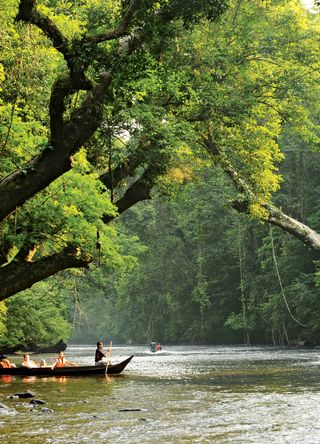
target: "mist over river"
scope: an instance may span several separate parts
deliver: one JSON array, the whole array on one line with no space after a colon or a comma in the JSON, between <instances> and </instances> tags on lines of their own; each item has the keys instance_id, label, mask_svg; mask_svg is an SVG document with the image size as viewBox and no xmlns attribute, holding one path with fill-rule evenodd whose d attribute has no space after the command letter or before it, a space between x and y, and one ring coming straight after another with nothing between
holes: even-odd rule
<instances>
[{"instance_id":1,"label":"mist over river","mask_svg":"<svg viewBox=\"0 0 320 444\"><path fill-rule=\"evenodd\" d=\"M1 377L0 382L0 402L13 409L11 414L0 413L0 431L3 442L12 444L101 443L260 443L320 443L320 350L298 350L260 347L176 346L164 346L163 351L155 354L150 353L146 346L115 346L111 358L113 363L119 362L132 354L136 355L122 375L115 377L77 377L43 378ZM95 346L71 346L65 352L66 358L79 364L93 364ZM10 399L10 395L28 390L34 392L37 399L45 400L46 404L32 407L29 399ZM45 358L49 363L53 362L53 355L32 355L33 360ZM12 361L19 363L19 357L14 357Z\"/></svg>"}]
</instances>

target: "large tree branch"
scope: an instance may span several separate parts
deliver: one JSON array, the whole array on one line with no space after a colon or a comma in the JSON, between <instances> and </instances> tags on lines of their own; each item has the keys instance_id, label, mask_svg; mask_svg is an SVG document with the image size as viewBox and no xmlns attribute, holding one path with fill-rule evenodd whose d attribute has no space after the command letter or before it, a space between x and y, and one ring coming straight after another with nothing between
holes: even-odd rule
<instances>
[{"instance_id":1,"label":"large tree branch","mask_svg":"<svg viewBox=\"0 0 320 444\"><path fill-rule=\"evenodd\" d=\"M133 151L129 152L128 156L120 163L109 171L107 171L100 175L99 180L110 190L116 188L126 177L133 176L136 170L139 166L143 166L147 161L147 158L149 158L152 151L156 151L156 147L151 146L152 142L151 139L143 134L140 139L138 144Z\"/></svg>"},{"instance_id":2,"label":"large tree branch","mask_svg":"<svg viewBox=\"0 0 320 444\"><path fill-rule=\"evenodd\" d=\"M68 40L64 37L62 33L49 18L39 13L36 8L35 0L21 0L19 6L19 11L16 18L17 21L22 21L33 24L43 31L46 36L52 41L53 45L64 57L67 63L69 70L69 75L59 78L55 83L52 89L49 108L51 132L52 140L60 142L59 137L63 123L63 114L65 110L64 102L66 97L72 93L79 90L90 90L92 87L92 83L86 79L85 72L87 67L83 60L80 60L80 56L74 52Z\"/></svg>"},{"instance_id":3,"label":"large tree branch","mask_svg":"<svg viewBox=\"0 0 320 444\"><path fill-rule=\"evenodd\" d=\"M111 80L110 76L104 75L99 83L93 90L88 93L86 98L81 105L72 115L69 121L60 127L61 133L59 137L60 144L56 143L54 145L49 144L40 155L31 160L25 167L14 172L0 181L0 194L1 198L0 211L0 222L20 206L37 193L45 188L53 181L72 168L72 155L79 150L86 140L90 138L97 128L101 120L101 106L108 92L107 90Z\"/></svg>"},{"instance_id":4,"label":"large tree branch","mask_svg":"<svg viewBox=\"0 0 320 444\"><path fill-rule=\"evenodd\" d=\"M72 75L75 70L75 65L77 64L75 55L68 40L64 36L54 23L47 17L39 13L36 8L36 4L35 0L20 0L19 11L16 17L16 21L21 21L33 24L43 31L46 36L52 41L53 45L64 57ZM90 44L95 45L104 41L118 39L129 34L129 26L132 18L137 9L139 8L140 0L132 0L132 1L123 16L119 27L107 32L90 37L86 35L80 42L80 47ZM84 60L78 65L83 66ZM81 70L84 72L85 68Z\"/></svg>"},{"instance_id":5,"label":"large tree branch","mask_svg":"<svg viewBox=\"0 0 320 444\"><path fill-rule=\"evenodd\" d=\"M124 194L119 200L114 203L117 208L118 214L121 214L134 205L139 202L145 200L151 199L151 191L157 178L160 174L159 169L153 166L149 166L145 171L139 179L133 183L129 187ZM108 223L113 220L115 216L106 215L102 218L104 223Z\"/></svg>"},{"instance_id":6,"label":"large tree branch","mask_svg":"<svg viewBox=\"0 0 320 444\"><path fill-rule=\"evenodd\" d=\"M65 109L65 101L66 97L72 93L81 89L84 90L92 90L92 85L90 81L86 80L83 73L78 73L78 76L57 79L53 86L50 99L49 108L50 124L51 136L51 140L53 144L62 144L63 125L64 125L63 117Z\"/></svg>"},{"instance_id":7,"label":"large tree branch","mask_svg":"<svg viewBox=\"0 0 320 444\"><path fill-rule=\"evenodd\" d=\"M121 182L123 180L127 177L133 174L136 169L141 163L141 157L135 153L128 157L128 158L118 165L111 171L106 172L100 175L99 179L108 189L112 189L118 186Z\"/></svg>"},{"instance_id":8,"label":"large tree branch","mask_svg":"<svg viewBox=\"0 0 320 444\"><path fill-rule=\"evenodd\" d=\"M320 234L311 228L299 221L291 217L284 213L278 208L270 204L265 204L264 207L268 213L268 222L274 225L291 234L310 247L315 250L320 251Z\"/></svg>"},{"instance_id":9,"label":"large tree branch","mask_svg":"<svg viewBox=\"0 0 320 444\"><path fill-rule=\"evenodd\" d=\"M129 35L129 26L132 18L139 6L140 0L132 0L132 1L124 15L121 22L120 26L114 30L99 34L95 36L90 37L86 37L82 40L87 43L97 44L106 41L110 40L117 39L124 36Z\"/></svg>"},{"instance_id":10,"label":"large tree branch","mask_svg":"<svg viewBox=\"0 0 320 444\"><path fill-rule=\"evenodd\" d=\"M0 268L0 301L1 301L19 292L31 287L35 283L51 276L60 271L70 268L87 268L94 258L88 255L82 255L78 249L72 248L67 248L62 251L53 255L44 257L34 262L22 261L13 261L5 267Z\"/></svg>"},{"instance_id":11,"label":"large tree branch","mask_svg":"<svg viewBox=\"0 0 320 444\"><path fill-rule=\"evenodd\" d=\"M315 250L320 251L320 234L308 226L284 213L278 208L268 203L264 203L262 206L267 214L266 220L271 224L276 226L289 233L301 241L306 245ZM231 163L212 140L210 136L204 139L204 144L208 152L222 168L232 181L237 190L243 195L243 199L232 202L232 206L239 212L249 213L250 209L250 202L254 201L254 194L248 185L233 167Z\"/></svg>"},{"instance_id":12,"label":"large tree branch","mask_svg":"<svg viewBox=\"0 0 320 444\"><path fill-rule=\"evenodd\" d=\"M313 250L320 251L320 234L308 226L299 221L292 217L286 214L280 209L271 204L266 203L261 205L266 212L266 221L271 224L289 233L301 241L306 245L312 248ZM232 207L241 213L250 213L250 200L245 200L241 201L237 200L232 202Z\"/></svg>"},{"instance_id":13,"label":"large tree branch","mask_svg":"<svg viewBox=\"0 0 320 444\"><path fill-rule=\"evenodd\" d=\"M18 13L16 17L16 21L22 21L26 23L30 23L35 25L44 32L44 33L52 42L54 46L64 57L67 61L70 60L70 53L68 40L65 38L61 32L49 18L42 15L37 11L35 4L35 0L20 0Z\"/></svg>"},{"instance_id":14,"label":"large tree branch","mask_svg":"<svg viewBox=\"0 0 320 444\"><path fill-rule=\"evenodd\" d=\"M215 163L219 165L223 170L230 178L238 191L253 198L254 196L253 192L252 192L247 184L241 177L233 167L231 163L227 158L225 154L221 151L217 144L213 141L210 133L207 137L203 138L203 144L206 150L210 155L213 159Z\"/></svg>"}]
</instances>

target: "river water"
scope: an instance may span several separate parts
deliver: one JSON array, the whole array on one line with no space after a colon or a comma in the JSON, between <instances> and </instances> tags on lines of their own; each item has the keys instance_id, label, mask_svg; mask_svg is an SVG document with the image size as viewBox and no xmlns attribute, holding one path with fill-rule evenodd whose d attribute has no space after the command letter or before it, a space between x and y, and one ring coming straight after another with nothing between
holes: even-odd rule
<instances>
[{"instance_id":1,"label":"river water","mask_svg":"<svg viewBox=\"0 0 320 444\"><path fill-rule=\"evenodd\" d=\"M142 346L114 346L112 353L112 363L119 362L132 354L136 355L121 376L113 377L26 378L18 377L0 379L0 401L18 413L10 415L0 414L0 432L2 441L10 444L107 443L230 443L320 443L320 350L297 350L260 347L214 347L168 346L161 352L153 354ZM92 364L95 347L72 346L65 351L66 358L80 364ZM32 408L28 399L10 399L11 394L28 390L34 392L37 398L46 401L45 405ZM51 363L49 356L40 355L32 358L45 358Z\"/></svg>"}]
</instances>

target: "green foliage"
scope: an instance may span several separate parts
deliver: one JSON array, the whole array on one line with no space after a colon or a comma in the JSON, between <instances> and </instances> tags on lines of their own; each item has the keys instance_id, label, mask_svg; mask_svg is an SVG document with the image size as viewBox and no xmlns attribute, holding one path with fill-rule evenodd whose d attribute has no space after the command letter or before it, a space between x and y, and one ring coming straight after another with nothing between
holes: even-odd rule
<instances>
[{"instance_id":1,"label":"green foliage","mask_svg":"<svg viewBox=\"0 0 320 444\"><path fill-rule=\"evenodd\" d=\"M264 214L260 204L269 200L272 194L280 188L281 177L278 173L278 164L283 158L278 139L283 136L285 127L313 146L319 145L317 112L318 106L319 71L316 67L319 48L314 39L319 31L318 18L307 14L298 1L269 3L255 2L253 6L247 2L233 2L229 11L217 22L203 24L183 37L179 36L166 54L165 75L170 81L163 88L174 103L169 108L173 116L193 122L193 130L187 139L192 146L209 132L221 154L231 162L253 192L251 210L253 215L264 218ZM217 155L216 163L221 162Z\"/></svg>"},{"instance_id":2,"label":"green foliage","mask_svg":"<svg viewBox=\"0 0 320 444\"><path fill-rule=\"evenodd\" d=\"M18 248L22 247L26 241L31 244L40 244L37 255L58 251L63 247L71 243L84 248L91 253L95 253L96 235L98 229L100 233L100 240L103 246L103 258L107 261L113 260L115 262L120 260L117 250L116 239L117 234L114 227L103 224L101 220L102 216L108 214L115 215L115 209L111 203L107 193L103 193L102 185L97 179L97 173L89 172L91 168L85 157L85 152L81 151L74 159L74 169L56 181L45 190L30 201L17 213L15 219L8 220L7 225L10 231L6 239ZM15 231L14 226L19 226L19 232Z\"/></svg>"},{"instance_id":3,"label":"green foliage","mask_svg":"<svg viewBox=\"0 0 320 444\"><path fill-rule=\"evenodd\" d=\"M1 302L0 305L0 335L4 335L6 332L6 316L7 310L6 306L4 302Z\"/></svg>"},{"instance_id":4,"label":"green foliage","mask_svg":"<svg viewBox=\"0 0 320 444\"><path fill-rule=\"evenodd\" d=\"M215 342L230 341L237 336L232 331L221 326L221 319L227 318L228 310L237 310L240 304L234 297L232 287L228 288L226 281L237 285L238 274L234 266L232 242L226 247L223 234L233 217L219 203L221 192L227 194L228 188L219 174L216 178L210 174L210 170L203 169L203 179L197 183L185 183L179 194L172 193L169 202L159 197L147 205L140 205L133 208L122 217L121 225L131 232L139 234L140 241L149 248L135 252L139 262L135 267L119 276L115 282L112 277L105 275L104 286L101 286L102 275L95 273L86 278L78 287L80 305L88 316L87 320L83 319L82 326L84 332L77 328L76 338L91 337L112 337L119 341L146 342L153 336L164 342ZM218 207L225 220L213 216ZM208 206L209 199L214 199L215 204ZM226 256L221 257L221 248L223 248ZM216 220L216 224L212 227L212 220Z\"/></svg>"},{"instance_id":5,"label":"green foliage","mask_svg":"<svg viewBox=\"0 0 320 444\"><path fill-rule=\"evenodd\" d=\"M48 115L47 110L49 102L49 94L55 77L62 67L61 58L37 28L14 23L14 19L17 13L17 2L10 0L4 4L1 10L6 12L2 17L0 59L3 69L3 77L1 74L0 109L0 135L1 155L0 178L19 168L24 168L25 163L42 149L47 140L48 134Z\"/></svg>"},{"instance_id":6,"label":"green foliage","mask_svg":"<svg viewBox=\"0 0 320 444\"><path fill-rule=\"evenodd\" d=\"M291 213L318 228L318 156L310 152L318 146L319 49L314 37L319 33L318 17L306 13L298 1L241 3L225 14L217 24L202 23L196 30L182 34L178 24L174 29L176 36L161 59L161 65L155 73L155 58L142 58L151 74L142 81L133 76L130 88L137 86L130 117L158 137L157 119L163 119L161 134L175 149L176 160L160 183L162 195L170 196L170 206L160 197L152 204L133 209L123 219L123 223L135 233L149 249L139 256L139 266L117 283L113 299L108 302L108 321L105 328L122 340L148 341L152 335L166 342L193 341L227 342L233 340L242 341L244 329L252 341L284 343L299 339L318 338L318 294L314 274L313 255L295 241L280 233L275 234L276 257L281 277L282 293L275 268L269 234L266 226L240 218L229 211L222 202L234 199L234 193L207 158L199 155L199 144L209 131L220 150L232 163L254 192L255 200L251 202L251 212L260 218L264 216L260 204L270 199L283 180L283 189L275 197L277 203L291 209ZM177 138L169 138L174 128Z\"/></svg>"},{"instance_id":7,"label":"green foliage","mask_svg":"<svg viewBox=\"0 0 320 444\"><path fill-rule=\"evenodd\" d=\"M116 28L130 3L126 0L88 0L84 1L42 0L37 3L37 11L49 17L70 41L69 49L78 59L77 69L83 69L94 85L102 69L112 76L109 94L104 104L102 125L72 159L72 170L60 177L7 218L0 228L2 264L12 261L24 246L37 246L34 260L62 250L66 245L76 246L96 257L92 272L65 273L65 290L60 294L52 283L59 283L59 278L38 285L0 306L0 334L6 332L10 342L52 342L69 335L70 322L74 321L74 336L79 338L115 336L122 341L148 341L152 335L165 342L226 342L239 339L244 330L254 340L286 342L290 339L320 336L318 312L318 275L314 275L314 256L286 235L275 233L275 254L281 277L282 291L275 268L270 234L264 225L240 217L227 208L227 203L239 197L219 168L230 162L252 191L249 211L258 219L266 218L262 205L276 193L274 200L295 216L319 229L318 155L311 151L319 149L319 16L306 13L298 0L278 1L228 2L213 0L142 0L133 20L129 36L92 46L83 40L85 36L93 37ZM4 177L18 169L27 173L29 160L51 146L48 109L52 87L56 79L66 75L66 63L47 38L35 26L14 23L19 2L0 0L3 12L0 45L0 178ZM122 196L126 188L150 165L162 175L153 193L155 202L134 207L116 223L105 225L101 219L117 214L113 203ZM110 192L98 181L99 176L133 155L139 156L140 164L135 173ZM79 90L65 101L65 121L77 110L86 94ZM203 142L209 135L219 149L213 159L203 153ZM146 35L147 39L140 45L134 39ZM98 231L102 250L95 249ZM133 42L139 46L133 53L128 49ZM221 20L212 22L224 10Z\"/></svg>"},{"instance_id":8,"label":"green foliage","mask_svg":"<svg viewBox=\"0 0 320 444\"><path fill-rule=\"evenodd\" d=\"M18 295L11 298L6 302L7 309L5 327L6 325L6 335L1 337L1 346L24 344L30 344L43 345L54 344L62 338L66 341L70 335L70 325L68 321L67 308L64 299L61 295L61 286L51 285L52 281L38 283L30 290L25 291L24 294Z\"/></svg>"}]
</instances>

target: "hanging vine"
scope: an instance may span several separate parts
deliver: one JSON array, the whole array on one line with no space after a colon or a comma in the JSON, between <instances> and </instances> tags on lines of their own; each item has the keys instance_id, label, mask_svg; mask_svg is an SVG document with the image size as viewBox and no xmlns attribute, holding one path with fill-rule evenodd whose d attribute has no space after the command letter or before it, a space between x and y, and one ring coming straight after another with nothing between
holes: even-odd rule
<instances>
[{"instance_id":1,"label":"hanging vine","mask_svg":"<svg viewBox=\"0 0 320 444\"><path fill-rule=\"evenodd\" d=\"M272 252L273 260L276 272L284 303L291 318L298 324L304 327L308 327L307 326L306 324L302 324L299 320L296 319L292 313L289 305L286 298L285 293L283 286L282 281L280 274L277 260L275 250L273 234L271 224L269 228L270 234L271 244L272 248Z\"/></svg>"},{"instance_id":2,"label":"hanging vine","mask_svg":"<svg viewBox=\"0 0 320 444\"><path fill-rule=\"evenodd\" d=\"M250 345L250 339L248 327L247 322L246 303L244 287L243 263L242 241L241 243L240 235L239 234L239 260L240 282L240 293L242 318L243 322L244 337L246 345Z\"/></svg>"},{"instance_id":3,"label":"hanging vine","mask_svg":"<svg viewBox=\"0 0 320 444\"><path fill-rule=\"evenodd\" d=\"M110 195L110 199L113 204L114 200L114 185L113 170L112 166L113 160L112 141L112 130L110 125L108 126L107 135L109 150L109 163L108 167L110 175L111 180Z\"/></svg>"}]
</instances>

